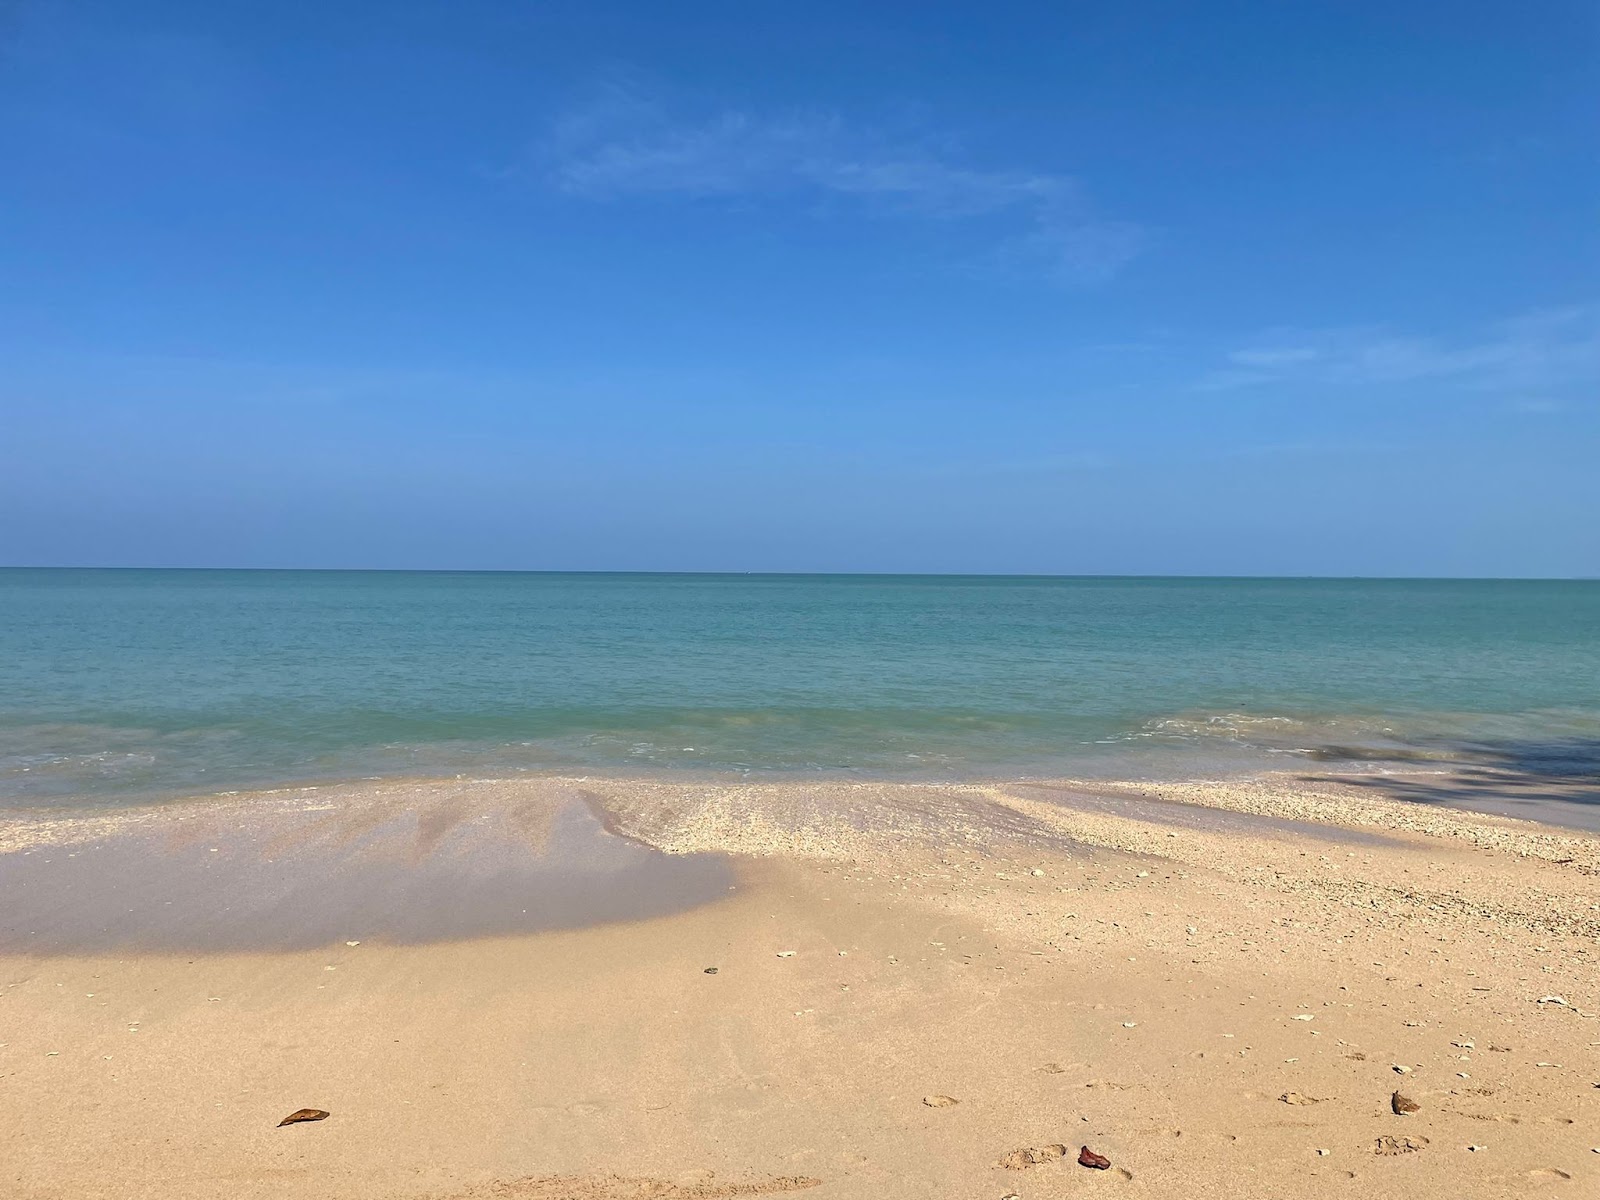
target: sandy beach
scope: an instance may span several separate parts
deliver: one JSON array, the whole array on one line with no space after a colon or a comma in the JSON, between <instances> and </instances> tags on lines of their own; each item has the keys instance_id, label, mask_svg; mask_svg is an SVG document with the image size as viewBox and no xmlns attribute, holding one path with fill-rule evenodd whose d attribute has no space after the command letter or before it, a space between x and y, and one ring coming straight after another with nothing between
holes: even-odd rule
<instances>
[{"instance_id":1,"label":"sandy beach","mask_svg":"<svg viewBox=\"0 0 1600 1200\"><path fill-rule=\"evenodd\" d=\"M1600 1166L1600 841L1583 832L1384 799L1369 789L1267 776L1243 783L946 785L685 783L593 778L393 781L213 798L144 809L0 821L0 1092L12 1117L0 1131L0 1192L8 1197L699 1198L807 1193L819 1197L1450 1197L1594 1194ZM1078 1165L1080 1146L1110 1160L1105 1170ZM331 1115L279 1128L304 1107Z\"/></svg>"},{"instance_id":2,"label":"sandy beach","mask_svg":"<svg viewBox=\"0 0 1600 1200\"><path fill-rule=\"evenodd\" d=\"M1600 293L1598 4L1016 4L0 1L0 1200L1600 1200Z\"/></svg>"}]
</instances>

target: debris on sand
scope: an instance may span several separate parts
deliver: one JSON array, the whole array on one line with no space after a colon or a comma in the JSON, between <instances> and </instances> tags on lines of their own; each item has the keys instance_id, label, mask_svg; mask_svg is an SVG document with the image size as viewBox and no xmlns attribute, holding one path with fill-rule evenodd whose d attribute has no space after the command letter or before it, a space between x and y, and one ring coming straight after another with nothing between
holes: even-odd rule
<instances>
[{"instance_id":1,"label":"debris on sand","mask_svg":"<svg viewBox=\"0 0 1600 1200\"><path fill-rule=\"evenodd\" d=\"M704 968L703 974L714 975L718 973L719 968L715 966Z\"/></svg>"},{"instance_id":2,"label":"debris on sand","mask_svg":"<svg viewBox=\"0 0 1600 1200\"><path fill-rule=\"evenodd\" d=\"M1397 1115L1406 1115L1420 1111L1420 1104L1397 1090L1392 1093L1391 1100L1392 1111Z\"/></svg>"},{"instance_id":3,"label":"debris on sand","mask_svg":"<svg viewBox=\"0 0 1600 1200\"><path fill-rule=\"evenodd\" d=\"M1279 1097L1280 1102L1290 1105L1302 1106L1320 1103L1323 1098L1314 1097L1290 1090Z\"/></svg>"},{"instance_id":4,"label":"debris on sand","mask_svg":"<svg viewBox=\"0 0 1600 1200\"><path fill-rule=\"evenodd\" d=\"M331 1114L327 1111L318 1109L306 1108L294 1112L278 1123L278 1128L296 1123L318 1121L324 1120Z\"/></svg>"},{"instance_id":5,"label":"debris on sand","mask_svg":"<svg viewBox=\"0 0 1600 1200\"><path fill-rule=\"evenodd\" d=\"M929 1107L938 1108L950 1107L959 1104L958 1100L947 1095L935 1094L923 1097L923 1104Z\"/></svg>"},{"instance_id":6,"label":"debris on sand","mask_svg":"<svg viewBox=\"0 0 1600 1200\"><path fill-rule=\"evenodd\" d=\"M1085 1145L1080 1148L1080 1153L1077 1160L1080 1165L1092 1169L1105 1170L1112 1166L1109 1159L1092 1151Z\"/></svg>"},{"instance_id":7,"label":"debris on sand","mask_svg":"<svg viewBox=\"0 0 1600 1200\"><path fill-rule=\"evenodd\" d=\"M1007 1169L1018 1170L1059 1160L1067 1155L1067 1147L1059 1143L1039 1147L1018 1149L1007 1154L999 1160L998 1165Z\"/></svg>"},{"instance_id":8,"label":"debris on sand","mask_svg":"<svg viewBox=\"0 0 1600 1200\"><path fill-rule=\"evenodd\" d=\"M1390 1135L1383 1135L1376 1140L1375 1153L1380 1156L1394 1156L1419 1151L1428 1145L1428 1138L1419 1135L1396 1138Z\"/></svg>"},{"instance_id":9,"label":"debris on sand","mask_svg":"<svg viewBox=\"0 0 1600 1200\"><path fill-rule=\"evenodd\" d=\"M1547 995L1540 998L1536 1003L1543 1004L1548 1004L1562 1006L1568 1006L1568 1001L1559 995Z\"/></svg>"}]
</instances>

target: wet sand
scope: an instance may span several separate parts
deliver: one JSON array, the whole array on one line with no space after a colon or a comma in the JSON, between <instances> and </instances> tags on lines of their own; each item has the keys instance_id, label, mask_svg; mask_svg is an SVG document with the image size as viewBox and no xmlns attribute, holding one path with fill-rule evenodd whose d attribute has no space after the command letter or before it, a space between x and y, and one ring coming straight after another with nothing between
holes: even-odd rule
<instances>
[{"instance_id":1,"label":"wet sand","mask_svg":"<svg viewBox=\"0 0 1600 1200\"><path fill-rule=\"evenodd\" d=\"M606 832L603 820L574 788L550 784L515 796L467 782L301 789L284 796L188 803L168 811L59 824L69 840L0 854L0 948L38 953L78 953L117 950L202 952L311 949L352 939L406 944L516 934L649 918L721 899L736 880L729 860L718 855L666 855Z\"/></svg>"},{"instance_id":2,"label":"wet sand","mask_svg":"<svg viewBox=\"0 0 1600 1200\"><path fill-rule=\"evenodd\" d=\"M1600 1177L1600 839L1542 825L1394 802L1365 789L1279 777L1243 783L745 786L610 780L416 781L287 792L121 814L0 823L0 899L36 904L25 929L8 916L0 949L0 1090L16 1118L0 1129L0 1195L23 1197L712 1197L804 1193L821 1197L1452 1197L1592 1194ZM179 915L131 919L109 908L130 893ZM507 908L546 884L582 902ZM330 1111L326 1120L277 1128L284 1115L306 1106ZM1104 1172L1076 1165L1081 1144L1111 1160ZM1397 1115L1395 1091L1419 1107Z\"/></svg>"}]
</instances>

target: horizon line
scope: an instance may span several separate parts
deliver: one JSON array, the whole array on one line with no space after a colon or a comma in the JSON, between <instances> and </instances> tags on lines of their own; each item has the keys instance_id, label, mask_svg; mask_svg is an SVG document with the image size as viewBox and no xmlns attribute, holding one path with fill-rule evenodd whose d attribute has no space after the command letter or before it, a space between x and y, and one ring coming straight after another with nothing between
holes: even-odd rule
<instances>
[{"instance_id":1,"label":"horizon line","mask_svg":"<svg viewBox=\"0 0 1600 1200\"><path fill-rule=\"evenodd\" d=\"M1600 582L1600 574L1556 576L1305 574L1210 574L1195 572L1163 573L896 571L752 570L720 569L678 570L609 568L583 569L547 568L354 567L208 566L147 566L80 564L68 565L0 564L0 571L211 572L296 574L559 575L691 577L978 579L1095 580L1270 580L1389 582Z\"/></svg>"}]
</instances>

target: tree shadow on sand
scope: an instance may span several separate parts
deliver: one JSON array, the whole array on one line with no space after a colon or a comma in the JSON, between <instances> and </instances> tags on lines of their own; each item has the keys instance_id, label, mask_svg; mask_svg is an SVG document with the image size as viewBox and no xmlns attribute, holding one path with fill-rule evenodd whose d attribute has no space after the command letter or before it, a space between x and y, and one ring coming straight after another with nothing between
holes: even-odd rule
<instances>
[{"instance_id":1,"label":"tree shadow on sand","mask_svg":"<svg viewBox=\"0 0 1600 1200\"><path fill-rule=\"evenodd\" d=\"M1419 747L1416 751L1373 751L1352 747L1326 746L1312 753L1314 758L1330 764L1339 762L1381 764L1389 767L1387 774L1341 773L1336 767L1323 774L1302 776L1309 782L1331 782L1373 789L1393 799L1507 815L1600 832L1600 738L1568 737L1564 738L1505 740Z\"/></svg>"}]
</instances>

